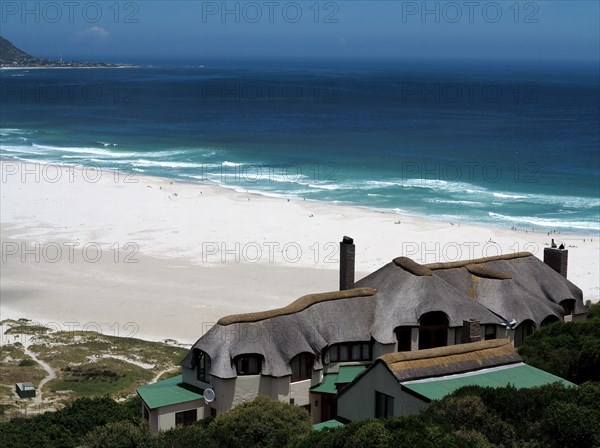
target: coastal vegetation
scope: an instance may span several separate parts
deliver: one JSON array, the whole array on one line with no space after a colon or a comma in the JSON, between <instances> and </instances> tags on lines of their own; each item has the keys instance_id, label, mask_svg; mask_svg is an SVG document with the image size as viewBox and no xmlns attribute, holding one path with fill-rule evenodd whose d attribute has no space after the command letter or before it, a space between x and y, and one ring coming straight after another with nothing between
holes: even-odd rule
<instances>
[{"instance_id":1,"label":"coastal vegetation","mask_svg":"<svg viewBox=\"0 0 600 448\"><path fill-rule=\"evenodd\" d=\"M165 378L179 373L179 363L188 351L173 341L169 343L145 341L140 339L117 337L90 331L55 331L51 327L22 319L0 321L3 332L3 342L0 348L0 411L5 418L19 417L62 408L66 404L79 398L108 396L116 400L124 400L134 396L136 387L161 378ZM16 382L32 382L38 389L36 399L19 399L14 392ZM38 388L43 380L43 387Z\"/></svg>"},{"instance_id":2,"label":"coastal vegetation","mask_svg":"<svg viewBox=\"0 0 600 448\"><path fill-rule=\"evenodd\" d=\"M600 447L600 383L588 382L578 388L567 388L556 384L530 389L465 387L439 401L435 401L420 415L350 423L345 426L314 431L310 426L308 414L301 408L262 397L239 406L213 419L209 418L190 426L175 428L152 438L139 414L140 400L135 398L120 404L109 398L79 399L57 412L49 412L30 418L20 418L0 425L0 437L6 447L66 447L71 446L128 448L239 447L341 448L403 446L421 448L447 447L466 448L491 448L500 447L543 448Z\"/></svg>"},{"instance_id":3,"label":"coastal vegetation","mask_svg":"<svg viewBox=\"0 0 600 448\"><path fill-rule=\"evenodd\" d=\"M526 338L519 352L524 361L529 364L578 384L588 381L600 381L600 304L593 304L587 303L589 311L586 321L576 323L570 322L556 322L545 327Z\"/></svg>"}]
</instances>

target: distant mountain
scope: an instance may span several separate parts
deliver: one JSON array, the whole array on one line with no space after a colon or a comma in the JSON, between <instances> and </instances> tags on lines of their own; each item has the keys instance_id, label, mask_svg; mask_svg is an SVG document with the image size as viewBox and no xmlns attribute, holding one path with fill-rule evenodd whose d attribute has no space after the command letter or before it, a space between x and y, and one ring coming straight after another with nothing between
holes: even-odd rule
<instances>
[{"instance_id":1,"label":"distant mountain","mask_svg":"<svg viewBox=\"0 0 600 448\"><path fill-rule=\"evenodd\" d=\"M39 60L19 49L6 39L0 35L0 66L27 66L38 65Z\"/></svg>"},{"instance_id":2,"label":"distant mountain","mask_svg":"<svg viewBox=\"0 0 600 448\"><path fill-rule=\"evenodd\" d=\"M101 63L84 63L76 61L58 61L36 58L16 47L8 40L1 36L0 37L0 67L71 67L75 68L80 67L116 67L121 65Z\"/></svg>"}]
</instances>

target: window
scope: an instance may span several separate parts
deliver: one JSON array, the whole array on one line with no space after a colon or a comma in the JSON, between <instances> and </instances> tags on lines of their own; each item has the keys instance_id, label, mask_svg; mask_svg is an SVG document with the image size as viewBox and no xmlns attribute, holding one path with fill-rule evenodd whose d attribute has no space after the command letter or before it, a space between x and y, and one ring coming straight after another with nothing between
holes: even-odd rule
<instances>
[{"instance_id":1,"label":"window","mask_svg":"<svg viewBox=\"0 0 600 448\"><path fill-rule=\"evenodd\" d=\"M430 312L423 315L420 320L419 337L419 349L425 349L446 346L448 341L448 319L444 312Z\"/></svg>"},{"instance_id":2,"label":"window","mask_svg":"<svg viewBox=\"0 0 600 448\"><path fill-rule=\"evenodd\" d=\"M394 397L388 395L377 391L375 393L375 418L383 418L392 417L394 414Z\"/></svg>"},{"instance_id":3,"label":"window","mask_svg":"<svg viewBox=\"0 0 600 448\"><path fill-rule=\"evenodd\" d=\"M149 420L150 416L150 414L148 409L144 404L143 406L143 419L147 421Z\"/></svg>"},{"instance_id":4,"label":"window","mask_svg":"<svg viewBox=\"0 0 600 448\"><path fill-rule=\"evenodd\" d=\"M340 345L339 348L339 355L340 361L346 361L350 360L349 353L349 345Z\"/></svg>"},{"instance_id":5,"label":"window","mask_svg":"<svg viewBox=\"0 0 600 448\"><path fill-rule=\"evenodd\" d=\"M197 374L197 379L202 382L209 383L210 381L210 377L209 373L210 369L210 359L209 355L202 351L195 348L194 353L194 362Z\"/></svg>"},{"instance_id":6,"label":"window","mask_svg":"<svg viewBox=\"0 0 600 448\"><path fill-rule=\"evenodd\" d=\"M484 335L485 340L496 339L496 326L494 325L486 325L485 328L485 337Z\"/></svg>"},{"instance_id":7,"label":"window","mask_svg":"<svg viewBox=\"0 0 600 448\"><path fill-rule=\"evenodd\" d=\"M257 375L261 373L262 357L261 355L243 355L236 357L235 362L236 370L238 375Z\"/></svg>"},{"instance_id":8,"label":"window","mask_svg":"<svg viewBox=\"0 0 600 448\"><path fill-rule=\"evenodd\" d=\"M562 301L561 300L560 304L563 308L564 312L565 315L569 315L573 314L575 306L575 300L573 299L567 299Z\"/></svg>"},{"instance_id":9,"label":"window","mask_svg":"<svg viewBox=\"0 0 600 448\"><path fill-rule=\"evenodd\" d=\"M185 426L193 424L197 421L197 409L192 409L194 410L190 410L176 413L175 416L175 420L176 426Z\"/></svg>"},{"instance_id":10,"label":"window","mask_svg":"<svg viewBox=\"0 0 600 448\"><path fill-rule=\"evenodd\" d=\"M400 352L407 351L411 351L412 345L412 327L398 327L395 331L398 344L398 351Z\"/></svg>"},{"instance_id":11,"label":"window","mask_svg":"<svg viewBox=\"0 0 600 448\"><path fill-rule=\"evenodd\" d=\"M314 356L309 353L302 353L295 356L290 362L292 371L291 382L295 382L304 380L311 379L312 375L314 360Z\"/></svg>"},{"instance_id":12,"label":"window","mask_svg":"<svg viewBox=\"0 0 600 448\"><path fill-rule=\"evenodd\" d=\"M371 360L371 344L367 342L356 342L352 343L346 343L334 344L328 349L329 357L329 362L367 361Z\"/></svg>"},{"instance_id":13,"label":"window","mask_svg":"<svg viewBox=\"0 0 600 448\"><path fill-rule=\"evenodd\" d=\"M531 335L534 331L535 327L534 323L530 320L527 320L522 323L516 327L514 337L514 346L519 347L522 345L523 341L527 336Z\"/></svg>"},{"instance_id":14,"label":"window","mask_svg":"<svg viewBox=\"0 0 600 448\"><path fill-rule=\"evenodd\" d=\"M553 315L549 315L540 323L540 327L546 326L555 322L559 322L559 318Z\"/></svg>"}]
</instances>

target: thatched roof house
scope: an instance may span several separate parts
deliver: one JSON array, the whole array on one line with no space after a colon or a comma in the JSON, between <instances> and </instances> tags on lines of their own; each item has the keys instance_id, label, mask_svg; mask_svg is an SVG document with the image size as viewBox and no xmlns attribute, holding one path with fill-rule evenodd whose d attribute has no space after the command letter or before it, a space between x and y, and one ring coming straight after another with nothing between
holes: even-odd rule
<instances>
[{"instance_id":1,"label":"thatched roof house","mask_svg":"<svg viewBox=\"0 0 600 448\"><path fill-rule=\"evenodd\" d=\"M194 344L182 362L182 380L158 383L139 390L144 402L144 414L149 420L153 432L226 411L240 402L264 395L305 407L312 415L314 424L336 417L336 396L358 377L371 375L372 368L384 369L383 386L395 390L401 385L403 413L411 413L411 406L421 407L428 397L410 392L406 381L428 381L432 378L488 369L503 369L520 361L513 348L535 329L552 321L577 318L586 314L581 291L566 278L567 250L546 248L543 261L526 252L451 263L420 264L401 256L355 283L354 276L354 242L345 236L340 245L340 291L307 295L280 309L223 317ZM533 378L534 384L542 375L521 367L520 376ZM361 380L361 386L352 386L356 392L370 382ZM507 379L500 373L494 373L490 378ZM482 339L487 340L479 345L466 345ZM449 381L436 390L448 390Z\"/></svg>"},{"instance_id":2,"label":"thatched roof house","mask_svg":"<svg viewBox=\"0 0 600 448\"><path fill-rule=\"evenodd\" d=\"M261 359L263 375L278 377L292 375L290 360L303 352L314 355L314 369L320 370L326 360L326 348L337 343L362 341L388 345L398 343L398 328L418 329L425 327L424 316L432 316L442 322L432 322L432 326L446 326L442 344L432 342L433 346L454 344L461 341L457 334L450 335L447 330L456 329L462 330L464 321L470 319L477 321L481 325L510 330L527 321L534 329L547 322L564 319L566 309L572 309L575 314L586 313L581 290L546 264L528 252L519 253L453 263L437 263L422 265L403 257L394 260L356 283L354 289L306 296L284 308L263 312L224 317L193 345L193 349L202 351L211 358L211 375L224 379L237 377L233 359L244 354L258 354ZM185 368L192 368L194 355L192 349L182 363ZM420 344L419 348L429 348Z\"/></svg>"}]
</instances>

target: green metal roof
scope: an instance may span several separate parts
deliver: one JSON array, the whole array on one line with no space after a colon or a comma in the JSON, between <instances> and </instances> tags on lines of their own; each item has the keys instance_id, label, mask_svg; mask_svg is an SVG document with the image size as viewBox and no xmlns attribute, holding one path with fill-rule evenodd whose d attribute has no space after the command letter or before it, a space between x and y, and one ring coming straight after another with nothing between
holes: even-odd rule
<instances>
[{"instance_id":1,"label":"green metal roof","mask_svg":"<svg viewBox=\"0 0 600 448\"><path fill-rule=\"evenodd\" d=\"M365 370L366 366L364 365L353 365L351 366L341 366L339 370L338 378L337 383L349 383L353 381L361 372Z\"/></svg>"},{"instance_id":2,"label":"green metal roof","mask_svg":"<svg viewBox=\"0 0 600 448\"><path fill-rule=\"evenodd\" d=\"M174 377L145 386L137 388L137 392L150 410L170 405L187 402L203 398L201 394L193 392L177 385L182 382L182 374Z\"/></svg>"},{"instance_id":3,"label":"green metal roof","mask_svg":"<svg viewBox=\"0 0 600 448\"><path fill-rule=\"evenodd\" d=\"M343 384L352 382L366 367L365 365L351 365L347 366L339 366L339 373L333 373L325 374L321 383L311 388L312 392L320 393L337 394L337 389L336 384Z\"/></svg>"},{"instance_id":4,"label":"green metal roof","mask_svg":"<svg viewBox=\"0 0 600 448\"><path fill-rule=\"evenodd\" d=\"M559 382L566 386L576 386L576 385L557 376L523 363L506 366L444 377L404 382L401 385L431 400L439 400L461 387L471 385L486 387L503 387L510 384L517 388L526 388Z\"/></svg>"},{"instance_id":5,"label":"green metal roof","mask_svg":"<svg viewBox=\"0 0 600 448\"><path fill-rule=\"evenodd\" d=\"M335 384L337 381L338 373L332 373L330 374L325 374L321 383L317 385L312 387L310 390L317 393L323 393L336 394L337 390Z\"/></svg>"},{"instance_id":6,"label":"green metal roof","mask_svg":"<svg viewBox=\"0 0 600 448\"><path fill-rule=\"evenodd\" d=\"M318 431L324 428L333 428L341 426L343 426L343 423L342 423L337 420L333 419L334 420L330 420L316 424L313 425L313 429Z\"/></svg>"}]
</instances>

